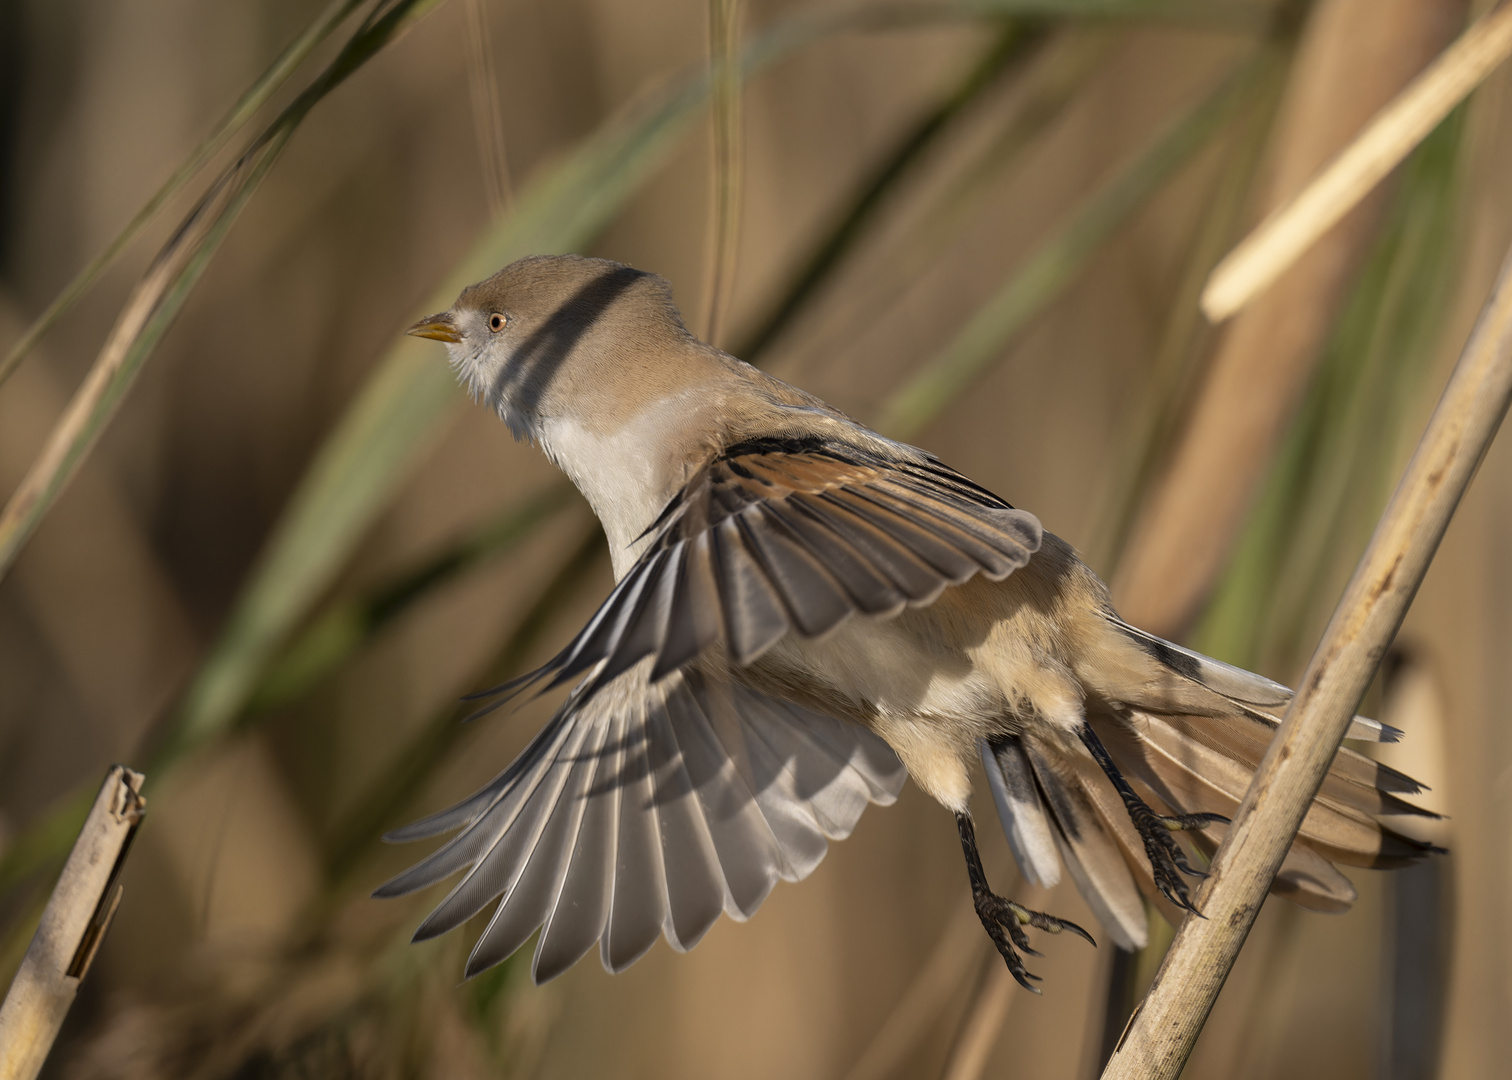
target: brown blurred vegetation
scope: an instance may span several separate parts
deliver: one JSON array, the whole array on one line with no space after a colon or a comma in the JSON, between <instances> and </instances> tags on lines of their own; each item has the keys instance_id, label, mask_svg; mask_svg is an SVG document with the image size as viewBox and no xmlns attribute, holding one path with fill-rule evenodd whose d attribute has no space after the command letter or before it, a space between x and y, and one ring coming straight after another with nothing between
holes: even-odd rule
<instances>
[{"instance_id":1,"label":"brown blurred vegetation","mask_svg":"<svg viewBox=\"0 0 1512 1080\"><path fill-rule=\"evenodd\" d=\"M324 573L282 580L268 550L345 534L293 494L377 371L408 371L393 342L482 236L565 237L540 208L590 140L628 132L708 68L706 0L449 0L427 13L312 110L226 240L87 462L0 585L0 977L8 981L77 820L72 808L112 760L147 768L150 807L118 917L48 1069L55 1077L1093 1076L1169 935L1134 958L1055 939L1044 943L1042 998L1011 989L972 920L949 818L911 788L893 809L873 810L806 883L780 887L750 924L721 923L686 957L660 946L620 977L586 960L553 985L532 988L524 956L459 985L465 937L406 944L429 896L378 904L366 892L417 854L380 845L379 832L468 793L504 765L544 718L543 704L459 728L457 697L547 656L608 590L608 569L589 515L542 458L455 389L430 420L371 434L349 476L382 469L380 512ZM730 268L720 344L923 446L1040 517L1114 581L1127 616L1285 681L1299 674L1512 238L1512 74L1498 72L1387 183L1232 327L1208 330L1195 309L1203 275L1259 215L1295 189L1484 5L1451 0L932 0L830 4L746 0L737 25L746 45L815 26L742 88L737 203L712 180L708 112L646 152L650 170L603 168L567 201L604 206L605 224L562 244L665 274L696 331L710 308L711 266ZM1188 1068L1188 1078L1486 1077L1512 1061L1512 726L1505 723L1512 655L1512 454L1503 440L1483 465L1366 709L1408 732L1382 756L1429 783L1449 856L1398 875L1355 873L1361 902L1342 918L1268 904ZM311 0L0 0L0 347L7 349L77 271L102 250L321 5ZM209 179L186 188L0 388L0 484L20 483L143 269ZM259 657L229 630L257 590L284 587L291 614ZM201 706L207 659L245 658L251 681L220 714ZM315 52L248 130L255 131L335 54L353 20ZM1043 902L1069 919L1092 919L1068 880ZM984 827L989 873L1013 881L1005 842ZM710 229L719 190L739 228ZM711 253L711 231L739 238L733 255Z\"/></svg>"}]
</instances>

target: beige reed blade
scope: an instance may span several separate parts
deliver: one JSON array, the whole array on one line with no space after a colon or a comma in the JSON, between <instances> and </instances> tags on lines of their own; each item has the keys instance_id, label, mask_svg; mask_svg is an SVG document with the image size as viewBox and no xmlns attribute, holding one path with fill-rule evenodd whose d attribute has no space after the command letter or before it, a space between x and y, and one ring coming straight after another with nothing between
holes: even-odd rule
<instances>
[{"instance_id":1,"label":"beige reed blade","mask_svg":"<svg viewBox=\"0 0 1512 1080\"><path fill-rule=\"evenodd\" d=\"M1473 25L1371 120L1358 136L1296 196L1267 216L1213 271L1201 297L1202 311L1215 324L1238 312L1286 271L1296 259L1368 194L1434 127L1512 53L1512 3L1503 2Z\"/></svg>"}]
</instances>

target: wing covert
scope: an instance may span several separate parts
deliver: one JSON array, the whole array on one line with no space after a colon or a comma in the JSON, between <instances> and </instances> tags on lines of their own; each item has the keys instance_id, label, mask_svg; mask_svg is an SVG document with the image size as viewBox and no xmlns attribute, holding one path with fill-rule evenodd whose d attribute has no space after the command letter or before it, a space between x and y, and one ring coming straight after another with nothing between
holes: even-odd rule
<instances>
[{"instance_id":1,"label":"wing covert","mask_svg":"<svg viewBox=\"0 0 1512 1080\"><path fill-rule=\"evenodd\" d=\"M808 438L755 440L730 447L696 474L644 534L652 540L574 641L541 669L476 696L507 698L534 682L550 688L588 674L582 693L589 696L642 660L652 656L652 682L680 668L718 642L737 665L748 665L789 632L818 639L854 615L885 617L934 601L942 591L980 573L998 581L1024 565L1041 544L1039 521L926 455L917 460L886 458L858 446Z\"/></svg>"}]
</instances>

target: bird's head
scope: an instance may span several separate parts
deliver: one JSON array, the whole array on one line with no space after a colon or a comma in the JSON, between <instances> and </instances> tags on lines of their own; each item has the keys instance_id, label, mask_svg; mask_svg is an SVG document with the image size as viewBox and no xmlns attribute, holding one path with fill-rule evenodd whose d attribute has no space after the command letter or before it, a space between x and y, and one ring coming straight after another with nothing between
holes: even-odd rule
<instances>
[{"instance_id":1,"label":"bird's head","mask_svg":"<svg viewBox=\"0 0 1512 1080\"><path fill-rule=\"evenodd\" d=\"M647 370L647 360L690 341L665 279L607 260L562 255L530 257L514 262L490 278L465 289L449 310L422 319L407 330L410 335L442 341L447 345L451 363L473 393L497 410L517 437L539 438L543 418L579 410L589 401L634 399L635 384L662 380L667 373Z\"/></svg>"}]
</instances>

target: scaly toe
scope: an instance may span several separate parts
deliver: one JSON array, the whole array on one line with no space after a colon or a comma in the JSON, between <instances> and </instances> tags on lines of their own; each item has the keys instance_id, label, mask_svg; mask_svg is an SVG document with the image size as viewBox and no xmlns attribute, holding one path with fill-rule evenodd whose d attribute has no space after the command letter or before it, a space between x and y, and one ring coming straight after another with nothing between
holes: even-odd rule
<instances>
[{"instance_id":1,"label":"scaly toe","mask_svg":"<svg viewBox=\"0 0 1512 1080\"><path fill-rule=\"evenodd\" d=\"M1170 831L1174 832L1200 830L1216 824L1231 824L1230 819L1222 815L1206 812L1178 815L1158 815L1156 819Z\"/></svg>"},{"instance_id":2,"label":"scaly toe","mask_svg":"<svg viewBox=\"0 0 1512 1080\"><path fill-rule=\"evenodd\" d=\"M1095 947L1097 943L1086 930L1073 922L1028 909L1014 902L1008 901L1009 907L1018 922L1052 934L1057 934L1068 931L1082 938Z\"/></svg>"}]
</instances>

